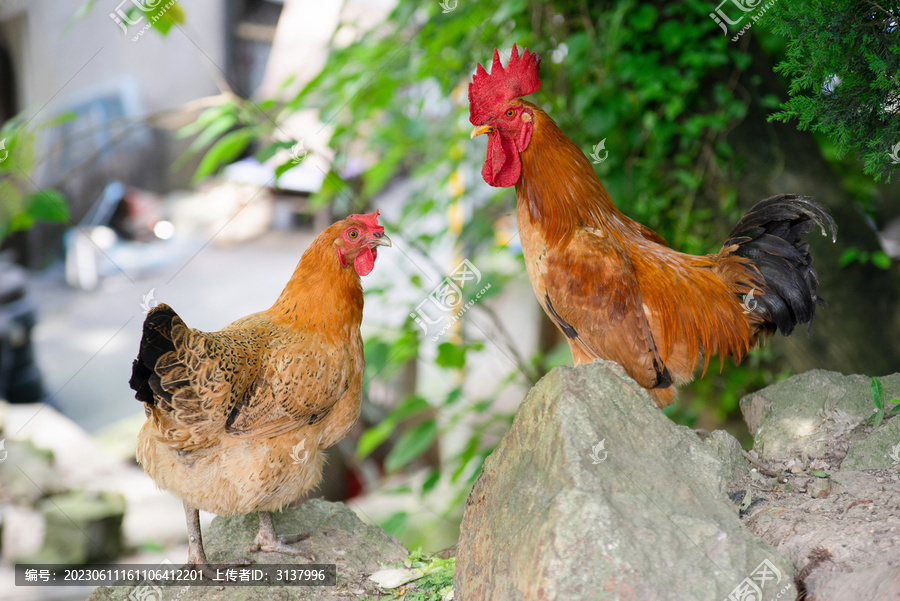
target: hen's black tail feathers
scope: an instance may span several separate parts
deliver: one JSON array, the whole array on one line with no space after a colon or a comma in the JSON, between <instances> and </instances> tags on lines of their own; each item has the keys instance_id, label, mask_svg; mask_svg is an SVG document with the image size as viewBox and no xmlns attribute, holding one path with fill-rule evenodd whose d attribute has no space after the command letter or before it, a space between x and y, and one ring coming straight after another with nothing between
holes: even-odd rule
<instances>
[{"instance_id":1,"label":"hen's black tail feathers","mask_svg":"<svg viewBox=\"0 0 900 601\"><path fill-rule=\"evenodd\" d=\"M837 226L825 208L807 197L792 195L777 195L762 201L752 207L733 229L723 248L738 245L731 253L749 260L764 280L762 294L744 303L752 310L754 301L760 305L761 313L767 316L765 329L772 333L776 326L783 335L788 336L797 324L807 323L811 325L818 304L825 305L825 301L817 296L818 280L807 243L802 240L816 224L824 235L831 234L832 241L836 240Z\"/></svg>"},{"instance_id":2,"label":"hen's black tail feathers","mask_svg":"<svg viewBox=\"0 0 900 601\"><path fill-rule=\"evenodd\" d=\"M181 319L168 305L160 304L151 309L145 320L143 328L143 334L137 358L133 361L132 375L129 382L130 387L134 390L136 399L150 405L155 404L154 393L165 400L171 400L171 395L162 389L159 376L155 371L156 364L160 357L168 352L176 350L171 334L173 319Z\"/></svg>"}]
</instances>

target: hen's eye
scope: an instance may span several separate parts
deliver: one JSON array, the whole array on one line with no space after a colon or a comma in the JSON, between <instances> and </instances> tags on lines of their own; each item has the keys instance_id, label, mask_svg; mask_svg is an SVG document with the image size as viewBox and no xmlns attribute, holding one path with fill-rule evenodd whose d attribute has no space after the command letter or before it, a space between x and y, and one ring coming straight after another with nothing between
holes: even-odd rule
<instances>
[{"instance_id":1,"label":"hen's eye","mask_svg":"<svg viewBox=\"0 0 900 601\"><path fill-rule=\"evenodd\" d=\"M506 116L511 117L512 117L515 115L515 111L514 109L510 109L506 112Z\"/></svg>"},{"instance_id":2,"label":"hen's eye","mask_svg":"<svg viewBox=\"0 0 900 601\"><path fill-rule=\"evenodd\" d=\"M356 239L358 236L359 235L357 230L350 230L348 233L348 237L351 239Z\"/></svg>"}]
</instances>

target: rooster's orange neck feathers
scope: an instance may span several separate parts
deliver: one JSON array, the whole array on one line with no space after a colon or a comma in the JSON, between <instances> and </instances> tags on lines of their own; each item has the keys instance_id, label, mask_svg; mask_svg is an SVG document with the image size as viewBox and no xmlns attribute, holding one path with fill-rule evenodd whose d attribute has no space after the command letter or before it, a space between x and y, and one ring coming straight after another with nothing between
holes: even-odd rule
<instances>
[{"instance_id":1,"label":"rooster's orange neck feathers","mask_svg":"<svg viewBox=\"0 0 900 601\"><path fill-rule=\"evenodd\" d=\"M649 230L625 216L617 209L586 156L558 127L544 111L532 103L523 101L534 113L534 126L531 142L521 154L522 173L516 185L518 203L526 203L532 221L539 224L549 247L564 246L579 227L609 227L616 231L629 230L646 237Z\"/></svg>"}]
</instances>

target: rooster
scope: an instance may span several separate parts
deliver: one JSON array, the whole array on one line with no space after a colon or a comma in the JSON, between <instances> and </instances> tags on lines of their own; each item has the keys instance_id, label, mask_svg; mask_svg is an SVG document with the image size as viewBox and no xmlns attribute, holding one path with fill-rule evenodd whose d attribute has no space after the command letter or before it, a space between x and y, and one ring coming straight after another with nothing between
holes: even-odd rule
<instances>
[{"instance_id":1,"label":"rooster","mask_svg":"<svg viewBox=\"0 0 900 601\"><path fill-rule=\"evenodd\" d=\"M143 402L147 419L138 436L137 459L157 485L183 499L189 534L189 563L207 564L201 536L198 508L225 516L259 511L260 530L249 551L269 551L312 557L275 536L270 513L297 499L319 484L323 465L323 450L337 443L349 432L359 417L364 359L360 327L363 309L363 293L360 278L373 270L379 246L392 246L377 220L378 213L351 216L326 228L305 251L288 284L270 309L241 318L215 333L191 329L164 303L153 308L147 316L130 383L137 399ZM225 563L249 564L244 558Z\"/></svg>"},{"instance_id":2,"label":"rooster","mask_svg":"<svg viewBox=\"0 0 900 601\"><path fill-rule=\"evenodd\" d=\"M677 386L690 381L701 358L705 375L712 355L729 356L739 362L746 353L777 330L787 337L797 324L811 323L821 299L817 296L818 281L804 237L816 225L835 240L837 227L829 214L819 205L802 196L780 195L759 202L739 221L718 253L696 257L672 250L657 233L619 212L585 155L541 108L520 98L540 89L539 57L526 49L521 58L514 44L509 64L503 69L496 49L490 75L479 63L469 90L471 138L488 133L487 155L481 174L491 187L516 187L517 221L527 272L540 305L568 340L576 366L598 358L615 361L648 392L660 408L673 403Z\"/></svg>"}]
</instances>

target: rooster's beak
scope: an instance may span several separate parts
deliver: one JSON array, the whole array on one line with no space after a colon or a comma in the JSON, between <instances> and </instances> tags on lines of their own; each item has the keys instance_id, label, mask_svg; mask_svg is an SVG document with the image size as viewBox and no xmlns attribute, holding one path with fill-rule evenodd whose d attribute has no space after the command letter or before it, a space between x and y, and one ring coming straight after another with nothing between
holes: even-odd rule
<instances>
[{"instance_id":1,"label":"rooster's beak","mask_svg":"<svg viewBox=\"0 0 900 601\"><path fill-rule=\"evenodd\" d=\"M370 248L380 246L384 246L391 247L392 243L389 237L383 233L373 233L374 237L368 240L368 244Z\"/></svg>"},{"instance_id":2,"label":"rooster's beak","mask_svg":"<svg viewBox=\"0 0 900 601\"><path fill-rule=\"evenodd\" d=\"M477 136L487 133L491 133L493 131L493 127L490 125L481 125L473 128L470 135L470 140Z\"/></svg>"}]
</instances>

